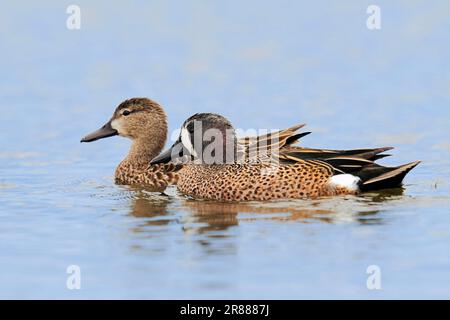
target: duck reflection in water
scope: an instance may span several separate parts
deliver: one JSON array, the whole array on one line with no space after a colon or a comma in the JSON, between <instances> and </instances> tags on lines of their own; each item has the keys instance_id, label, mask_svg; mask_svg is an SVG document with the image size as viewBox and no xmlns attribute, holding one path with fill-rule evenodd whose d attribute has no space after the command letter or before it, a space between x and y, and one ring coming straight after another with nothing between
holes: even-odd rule
<instances>
[{"instance_id":1,"label":"duck reflection in water","mask_svg":"<svg viewBox=\"0 0 450 320\"><path fill-rule=\"evenodd\" d=\"M403 188L383 190L358 196L351 196L333 197L310 200L299 200L263 202L223 202L196 200L185 198L179 199L167 195L148 192L140 188L132 187L133 196L130 208L130 215L139 218L146 218L144 224L140 227L153 226L161 226L173 223L181 224L183 232L190 235L206 235L214 238L229 237L227 230L231 227L238 226L241 222L264 221L271 221L312 223L316 221L328 223L333 223L345 221L366 224L382 223L382 218L379 214L380 208L387 202L400 202L406 200L403 194ZM147 232L151 232L153 228L146 228ZM182 214L187 210L188 214Z\"/></svg>"}]
</instances>

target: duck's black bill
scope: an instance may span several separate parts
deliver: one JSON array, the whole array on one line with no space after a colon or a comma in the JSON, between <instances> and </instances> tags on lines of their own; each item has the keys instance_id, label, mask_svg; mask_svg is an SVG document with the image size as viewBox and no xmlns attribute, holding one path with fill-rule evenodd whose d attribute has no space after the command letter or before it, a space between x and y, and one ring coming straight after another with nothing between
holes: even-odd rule
<instances>
[{"instance_id":1,"label":"duck's black bill","mask_svg":"<svg viewBox=\"0 0 450 320\"><path fill-rule=\"evenodd\" d=\"M83 138L82 137L81 142L90 142L109 137L113 136L118 135L118 134L117 130L113 129L111 125L111 121L107 123L102 127L98 130L89 134Z\"/></svg>"},{"instance_id":2,"label":"duck's black bill","mask_svg":"<svg viewBox=\"0 0 450 320\"><path fill-rule=\"evenodd\" d=\"M171 161L172 159L172 155L171 157L172 152L172 148L169 148L153 159L151 160L150 164L154 164L167 163Z\"/></svg>"},{"instance_id":3,"label":"duck's black bill","mask_svg":"<svg viewBox=\"0 0 450 320\"><path fill-rule=\"evenodd\" d=\"M185 152L185 150L183 150L183 146L179 139L169 148L151 160L150 164L156 164L167 163L173 161L180 160L183 156L183 152Z\"/></svg>"}]
</instances>

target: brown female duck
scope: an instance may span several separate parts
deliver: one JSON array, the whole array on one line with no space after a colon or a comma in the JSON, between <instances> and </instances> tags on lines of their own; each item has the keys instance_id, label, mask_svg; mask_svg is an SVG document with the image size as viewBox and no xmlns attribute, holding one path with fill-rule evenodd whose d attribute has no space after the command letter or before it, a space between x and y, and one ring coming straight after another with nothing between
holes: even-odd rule
<instances>
[{"instance_id":1,"label":"brown female duck","mask_svg":"<svg viewBox=\"0 0 450 320\"><path fill-rule=\"evenodd\" d=\"M160 153L164 146L167 138L167 117L162 107L154 101L147 98L134 98L124 101L116 108L111 119L102 127L98 130L84 137L80 142L90 142L117 135L132 139L132 144L129 153L120 163L115 171L115 180L117 184L138 185L144 185L153 189L164 189L167 185L176 183L178 177L176 173L181 167L180 165L169 164L159 165L150 165L150 161Z\"/></svg>"}]
</instances>

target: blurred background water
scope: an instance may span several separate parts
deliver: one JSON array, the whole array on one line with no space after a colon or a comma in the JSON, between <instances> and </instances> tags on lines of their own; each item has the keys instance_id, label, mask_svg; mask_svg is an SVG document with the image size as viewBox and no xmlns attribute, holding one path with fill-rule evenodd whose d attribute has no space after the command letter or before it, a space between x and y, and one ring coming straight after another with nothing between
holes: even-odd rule
<instances>
[{"instance_id":1,"label":"blurred background water","mask_svg":"<svg viewBox=\"0 0 450 320\"><path fill-rule=\"evenodd\" d=\"M450 40L450 4L445 1L203 1L42 1L34 3L2 1L0 15L0 101L1 107L0 148L0 298L352 298L450 298L450 207L449 164ZM116 137L81 146L78 140L107 121L118 103L133 96L147 96L163 104L168 114L171 131L179 127L183 120L195 112L210 111L226 115L237 128L282 128L304 121L313 133L301 143L313 147L344 148L395 146L394 156L381 162L391 165L423 159L423 163L407 176L404 190L329 199L239 204L228 204L188 200L170 188L167 196L113 184L113 170L129 148L129 141ZM66 29L67 7L73 3L81 7L81 30ZM371 3L381 7L381 30L368 30L366 9ZM67 266L78 265L81 269L81 290L67 290ZM366 269L373 264L381 269L381 290L368 290Z\"/></svg>"}]
</instances>

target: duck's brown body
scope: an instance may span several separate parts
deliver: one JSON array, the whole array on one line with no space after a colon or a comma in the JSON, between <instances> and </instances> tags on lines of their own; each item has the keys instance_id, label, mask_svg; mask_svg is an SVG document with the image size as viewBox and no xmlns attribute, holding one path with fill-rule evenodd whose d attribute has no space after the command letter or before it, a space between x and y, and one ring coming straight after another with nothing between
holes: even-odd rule
<instances>
[{"instance_id":1,"label":"duck's brown body","mask_svg":"<svg viewBox=\"0 0 450 320\"><path fill-rule=\"evenodd\" d=\"M333 187L329 184L329 180L333 173L332 169L325 164L321 165L311 163L307 161L303 161L290 165L250 164L209 165L193 164L187 165L182 169L177 186L181 192L195 198L229 201L243 201L260 200L312 198L324 196L343 194L357 194L358 190L350 190L345 188Z\"/></svg>"},{"instance_id":2,"label":"duck's brown body","mask_svg":"<svg viewBox=\"0 0 450 320\"><path fill-rule=\"evenodd\" d=\"M177 184L179 174L177 173L181 169L181 165L170 164L152 165L140 166L128 161L122 161L116 169L115 174L115 181L117 184L128 185L141 185L153 190L164 190L169 185Z\"/></svg>"},{"instance_id":3,"label":"duck's brown body","mask_svg":"<svg viewBox=\"0 0 450 320\"><path fill-rule=\"evenodd\" d=\"M177 187L181 192L194 198L225 201L243 201L287 199L315 198L324 196L347 195L355 195L368 190L398 187L405 175L420 162L415 162L394 168L389 168L378 166L362 169L360 174L374 175L374 177L359 181L357 187L342 186L334 183L332 178L336 176L335 168L322 163L301 161L294 164L284 164L279 166L266 164L247 164L213 165L190 164L183 167L180 172Z\"/></svg>"}]
</instances>

